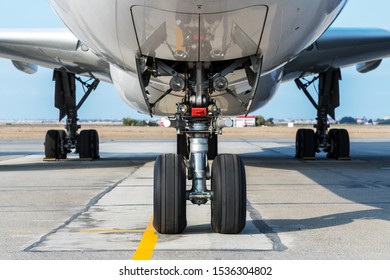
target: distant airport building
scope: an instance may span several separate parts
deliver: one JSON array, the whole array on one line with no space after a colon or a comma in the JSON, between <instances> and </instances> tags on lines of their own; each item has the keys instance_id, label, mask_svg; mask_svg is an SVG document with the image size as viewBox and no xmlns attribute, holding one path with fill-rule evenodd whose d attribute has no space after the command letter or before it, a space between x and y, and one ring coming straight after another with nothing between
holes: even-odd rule
<instances>
[{"instance_id":1,"label":"distant airport building","mask_svg":"<svg viewBox=\"0 0 390 280\"><path fill-rule=\"evenodd\" d=\"M240 116L232 118L234 128L235 127L255 127L256 125L256 117L254 116Z\"/></svg>"}]
</instances>

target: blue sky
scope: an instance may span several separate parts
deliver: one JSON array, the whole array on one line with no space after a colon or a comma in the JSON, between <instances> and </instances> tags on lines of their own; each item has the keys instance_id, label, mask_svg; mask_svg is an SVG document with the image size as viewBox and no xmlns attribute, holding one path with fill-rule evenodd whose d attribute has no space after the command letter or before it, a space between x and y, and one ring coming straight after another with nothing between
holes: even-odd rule
<instances>
[{"instance_id":1,"label":"blue sky","mask_svg":"<svg viewBox=\"0 0 390 280\"><path fill-rule=\"evenodd\" d=\"M9 119L56 119L58 115L58 110L54 108L52 70L40 68L36 75L28 75L20 72L13 67L10 61L0 59L0 120ZM336 116L340 118L346 116L380 118L390 115L390 58L384 61L379 69L365 75L360 74L353 68L349 68L342 71L343 79L341 86L341 106L336 112ZM47 0L14 0L10 1L2 1L0 5L0 28L56 28L64 26L52 10ZM390 30L390 20L388 16L390 9L390 1L384 0L371 1L369 6L365 0L350 0L346 7L333 26L346 27L378 27ZM80 119L120 119L124 117L143 118L148 117L138 114L124 103L116 93L113 86L109 84L101 84L98 89L87 101L79 113ZM281 86L275 98L266 106L256 113L266 117L283 118L314 118L316 113L304 95L297 89L292 82Z\"/></svg>"}]
</instances>

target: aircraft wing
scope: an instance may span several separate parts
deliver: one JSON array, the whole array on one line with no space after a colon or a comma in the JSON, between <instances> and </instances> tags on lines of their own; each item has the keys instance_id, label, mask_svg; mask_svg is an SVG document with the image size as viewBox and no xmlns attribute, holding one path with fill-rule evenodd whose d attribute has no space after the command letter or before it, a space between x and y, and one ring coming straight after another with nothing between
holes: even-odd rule
<instances>
[{"instance_id":1,"label":"aircraft wing","mask_svg":"<svg viewBox=\"0 0 390 280\"><path fill-rule=\"evenodd\" d=\"M85 46L69 31L65 29L45 30L8 30L0 30L0 57L12 60L13 64L20 70L31 74L36 72L39 66L55 69L63 67L72 72L86 76L95 77L105 81L111 82L109 64L97 56ZM363 29L331 28L310 47L301 53L285 66L284 81L294 79L304 75L316 74L324 71L330 67L340 68L355 65L358 71L363 73L376 69L383 58L390 56L390 31L379 29Z\"/></svg>"},{"instance_id":2,"label":"aircraft wing","mask_svg":"<svg viewBox=\"0 0 390 280\"><path fill-rule=\"evenodd\" d=\"M16 68L26 73L33 74L38 70L38 66L54 69L61 68L66 68L68 71L85 76L94 77L111 83L109 67L108 63L94 54L88 47L84 45L69 31L65 29L47 30L8 30L0 30L0 57L6 58L11 60Z\"/></svg>"},{"instance_id":3,"label":"aircraft wing","mask_svg":"<svg viewBox=\"0 0 390 280\"><path fill-rule=\"evenodd\" d=\"M356 65L357 70L362 73L365 73L375 69L380 65L382 59L390 56L390 31L379 29L362 29L340 28L330 28L310 47L295 58L286 65L284 75L284 81L295 79L303 75L308 75L323 72L330 67L341 68Z\"/></svg>"}]
</instances>

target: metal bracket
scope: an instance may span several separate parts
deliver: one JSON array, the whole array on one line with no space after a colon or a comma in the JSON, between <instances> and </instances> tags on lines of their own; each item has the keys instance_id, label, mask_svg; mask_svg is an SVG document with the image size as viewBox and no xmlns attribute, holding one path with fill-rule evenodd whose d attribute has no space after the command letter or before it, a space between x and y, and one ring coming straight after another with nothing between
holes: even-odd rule
<instances>
[{"instance_id":1,"label":"metal bracket","mask_svg":"<svg viewBox=\"0 0 390 280\"><path fill-rule=\"evenodd\" d=\"M100 82L101 81L97 79L96 78L92 84L89 84L83 81L79 78L76 77L76 78L83 86L87 88L84 95L76 107L77 112L82 106L93 91L96 90Z\"/></svg>"},{"instance_id":2,"label":"metal bracket","mask_svg":"<svg viewBox=\"0 0 390 280\"><path fill-rule=\"evenodd\" d=\"M302 90L311 103L315 108L316 110L320 110L319 109L318 105L311 95L307 89L310 85L312 85L315 81L319 79L319 75L312 80L304 84L300 79L302 78L299 78L295 79L295 82L299 90Z\"/></svg>"},{"instance_id":3,"label":"metal bracket","mask_svg":"<svg viewBox=\"0 0 390 280\"><path fill-rule=\"evenodd\" d=\"M153 113L151 104L149 101L149 99L148 94L146 89L145 78L144 74L146 69L145 58L143 57L136 59L136 63L138 76L138 80L139 80L143 96L149 113L151 117L153 117Z\"/></svg>"}]
</instances>

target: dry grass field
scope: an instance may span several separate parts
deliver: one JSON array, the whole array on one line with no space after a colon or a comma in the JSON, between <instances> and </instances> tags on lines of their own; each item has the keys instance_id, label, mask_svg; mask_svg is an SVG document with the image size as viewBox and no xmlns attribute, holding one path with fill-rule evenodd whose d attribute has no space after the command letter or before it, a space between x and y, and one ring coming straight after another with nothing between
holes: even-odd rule
<instances>
[{"instance_id":1,"label":"dry grass field","mask_svg":"<svg viewBox=\"0 0 390 280\"><path fill-rule=\"evenodd\" d=\"M100 138L104 139L115 138L175 138L175 130L170 128L156 127L127 127L117 124L82 124L82 129L97 129L99 133ZM259 127L237 128L224 128L223 137L242 138L240 137L261 138L286 138L294 139L297 130L300 126L289 128L285 126L276 126L272 127ZM42 125L40 124L5 124L0 123L0 139L44 139L46 131L50 129L63 129L63 124ZM346 128L350 132L351 139L370 138L390 139L390 126L376 126L356 125L338 126L336 125L332 128Z\"/></svg>"}]
</instances>

